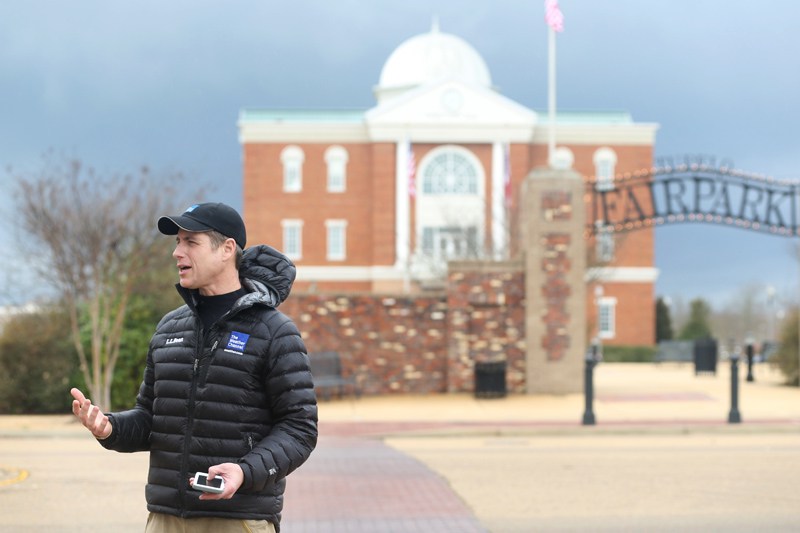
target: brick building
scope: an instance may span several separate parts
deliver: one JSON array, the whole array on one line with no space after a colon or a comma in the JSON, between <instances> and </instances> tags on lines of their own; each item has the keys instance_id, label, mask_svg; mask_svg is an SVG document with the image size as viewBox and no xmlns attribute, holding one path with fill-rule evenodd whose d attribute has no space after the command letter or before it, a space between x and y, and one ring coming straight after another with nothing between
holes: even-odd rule
<instances>
[{"instance_id":1,"label":"brick building","mask_svg":"<svg viewBox=\"0 0 800 533\"><path fill-rule=\"evenodd\" d=\"M267 242L283 250L299 266L295 292L326 293L421 294L442 289L449 260L512 260L519 256L518 206L521 185L531 170L548 162L548 117L503 96L492 85L489 69L477 51L465 41L435 28L405 41L387 58L374 91L377 102L370 110L298 110L242 109L238 126L243 150L243 208L251 243ZM602 286L602 294L591 289L590 320L606 344L647 345L654 344L654 248L652 227L620 236L606 234L589 242L589 283ZM557 149L552 165L572 168L601 187L613 187L613 176L651 167L657 124L636 123L626 112L559 112L556 121Z\"/></svg>"}]
</instances>

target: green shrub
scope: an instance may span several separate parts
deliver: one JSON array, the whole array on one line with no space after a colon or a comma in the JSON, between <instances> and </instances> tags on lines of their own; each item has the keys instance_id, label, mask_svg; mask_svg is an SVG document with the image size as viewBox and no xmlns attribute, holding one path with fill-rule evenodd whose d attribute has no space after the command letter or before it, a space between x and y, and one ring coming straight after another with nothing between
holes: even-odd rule
<instances>
[{"instance_id":1,"label":"green shrub","mask_svg":"<svg viewBox=\"0 0 800 533\"><path fill-rule=\"evenodd\" d=\"M653 362L657 349L655 346L603 346L602 350L604 362Z\"/></svg>"},{"instance_id":2,"label":"green shrub","mask_svg":"<svg viewBox=\"0 0 800 533\"><path fill-rule=\"evenodd\" d=\"M796 309L786 318L781 328L780 345L774 358L774 362L778 367L785 377L787 384L794 385L800 385L798 369L798 312Z\"/></svg>"},{"instance_id":3,"label":"green shrub","mask_svg":"<svg viewBox=\"0 0 800 533\"><path fill-rule=\"evenodd\" d=\"M71 342L68 316L64 310L54 307L47 310L16 315L6 323L0 336L0 414L37 414L69 412L71 401L69 391L71 387L80 385L77 355Z\"/></svg>"}]
</instances>

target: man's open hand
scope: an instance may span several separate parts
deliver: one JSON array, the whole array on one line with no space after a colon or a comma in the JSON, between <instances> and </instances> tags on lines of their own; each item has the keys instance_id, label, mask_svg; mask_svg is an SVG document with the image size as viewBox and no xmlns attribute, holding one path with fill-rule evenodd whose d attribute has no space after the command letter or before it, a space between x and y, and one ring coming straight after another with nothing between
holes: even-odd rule
<instances>
[{"instance_id":1,"label":"man's open hand","mask_svg":"<svg viewBox=\"0 0 800 533\"><path fill-rule=\"evenodd\" d=\"M72 403L72 409L73 413L90 432L97 438L102 440L108 438L112 432L112 427L107 416L102 413L98 406L92 404L90 400L86 398L80 390L76 388L72 388L70 392L74 399Z\"/></svg>"}]
</instances>

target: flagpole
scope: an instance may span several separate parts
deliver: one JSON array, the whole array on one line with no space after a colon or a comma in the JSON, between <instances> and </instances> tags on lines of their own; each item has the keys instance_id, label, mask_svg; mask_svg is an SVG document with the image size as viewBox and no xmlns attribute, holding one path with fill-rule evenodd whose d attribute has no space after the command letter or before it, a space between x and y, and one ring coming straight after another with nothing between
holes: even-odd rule
<instances>
[{"instance_id":1,"label":"flagpole","mask_svg":"<svg viewBox=\"0 0 800 533\"><path fill-rule=\"evenodd\" d=\"M553 167L556 146L555 139L556 115L556 32L562 32L564 27L563 24L564 20L563 15L558 5L558 0L545 0L545 21L549 27L548 34L548 109L549 119L548 152L548 166Z\"/></svg>"},{"instance_id":2,"label":"flagpole","mask_svg":"<svg viewBox=\"0 0 800 533\"><path fill-rule=\"evenodd\" d=\"M548 166L552 167L555 150L555 125L556 103L556 38L555 31L551 26L548 29L548 111L549 119L548 152Z\"/></svg>"},{"instance_id":3,"label":"flagpole","mask_svg":"<svg viewBox=\"0 0 800 533\"><path fill-rule=\"evenodd\" d=\"M415 227L416 223L410 224L412 218L411 207L412 201L416 202L416 162L413 150L413 144L409 138L406 141L408 149L407 157L406 180L408 195L409 216L409 228L407 232L407 239L406 262L403 281L405 294L410 293L411 287L411 276L410 271L412 260L413 251L412 246L412 232L416 233Z\"/></svg>"}]
</instances>

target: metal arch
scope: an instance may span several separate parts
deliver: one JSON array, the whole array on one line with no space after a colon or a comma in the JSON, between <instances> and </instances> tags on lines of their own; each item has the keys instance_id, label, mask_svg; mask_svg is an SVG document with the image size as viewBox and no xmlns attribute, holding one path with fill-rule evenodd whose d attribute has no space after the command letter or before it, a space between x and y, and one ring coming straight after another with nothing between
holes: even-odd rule
<instances>
[{"instance_id":1,"label":"metal arch","mask_svg":"<svg viewBox=\"0 0 800 533\"><path fill-rule=\"evenodd\" d=\"M792 237L800 235L800 182L793 180L780 180L727 167L718 167L701 164L684 164L680 165L660 167L618 176L612 181L592 179L587 181L585 200L589 208L590 221L585 230L589 236L601 233L617 233L676 223L706 223L726 225L782 236Z\"/></svg>"}]
</instances>

